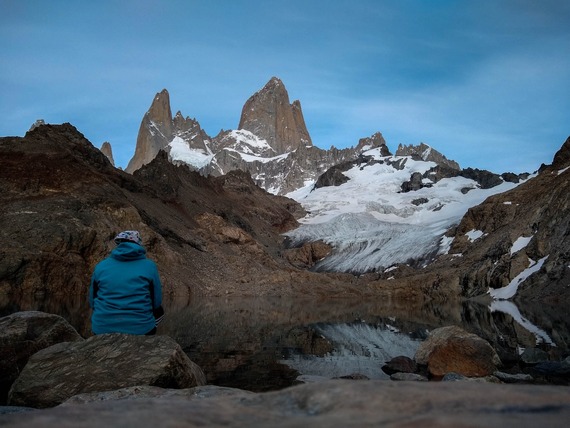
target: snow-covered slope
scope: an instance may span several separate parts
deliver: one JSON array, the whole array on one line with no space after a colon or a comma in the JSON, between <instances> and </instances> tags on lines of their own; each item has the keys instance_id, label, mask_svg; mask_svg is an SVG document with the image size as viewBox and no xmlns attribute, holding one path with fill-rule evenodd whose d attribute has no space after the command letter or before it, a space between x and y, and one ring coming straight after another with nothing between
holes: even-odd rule
<instances>
[{"instance_id":1,"label":"snow-covered slope","mask_svg":"<svg viewBox=\"0 0 570 428\"><path fill-rule=\"evenodd\" d=\"M445 178L435 182L427 178L423 178L424 187L418 190L403 193L400 186L416 172L424 174L437 164L431 162L417 161L409 157L381 156L379 149L372 149L362 154L373 157L367 162L356 166L343 173L351 180L339 186L332 186L315 189L312 184L286 195L302 204L309 214L299 221L303 224L297 229L287 233L294 246L304 242L321 240L333 246L334 252L316 265L315 270L346 271L358 273L382 270L399 263L426 263L435 255L447 252L451 240L443 236L447 229L458 222L471 206L478 205L489 196L514 188L516 184L504 182L490 189L481 189L475 181L463 177Z\"/></svg>"}]
</instances>

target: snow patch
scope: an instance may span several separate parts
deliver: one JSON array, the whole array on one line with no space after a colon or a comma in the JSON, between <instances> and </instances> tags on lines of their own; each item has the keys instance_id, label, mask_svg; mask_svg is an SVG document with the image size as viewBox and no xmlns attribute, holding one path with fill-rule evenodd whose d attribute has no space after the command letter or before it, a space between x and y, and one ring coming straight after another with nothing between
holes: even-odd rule
<instances>
[{"instance_id":1,"label":"snow patch","mask_svg":"<svg viewBox=\"0 0 570 428\"><path fill-rule=\"evenodd\" d=\"M533 237L525 237L521 236L514 242L511 248L510 253L511 256L522 249L526 247Z\"/></svg>"},{"instance_id":2,"label":"snow patch","mask_svg":"<svg viewBox=\"0 0 570 428\"><path fill-rule=\"evenodd\" d=\"M479 230L476 230L472 229L465 234L468 238L470 242L473 242L483 236L484 236L484 232Z\"/></svg>"},{"instance_id":3,"label":"snow patch","mask_svg":"<svg viewBox=\"0 0 570 428\"><path fill-rule=\"evenodd\" d=\"M209 164L213 157L213 154L200 149L191 148L185 140L177 136L168 144L169 150L169 154L171 161L180 161L191 165L199 169Z\"/></svg>"},{"instance_id":4,"label":"snow patch","mask_svg":"<svg viewBox=\"0 0 570 428\"><path fill-rule=\"evenodd\" d=\"M547 333L522 316L517 306L513 302L502 300L494 300L489 307L492 312L499 311L509 315L520 325L528 331L532 333L536 336L536 344L543 342L553 346L557 346L555 344Z\"/></svg>"},{"instance_id":5,"label":"snow patch","mask_svg":"<svg viewBox=\"0 0 570 428\"><path fill-rule=\"evenodd\" d=\"M500 300L507 300L513 297L516 293L520 284L521 284L529 277L534 273L539 271L542 267L548 256L546 256L537 262L529 259L530 266L514 278L507 286L497 289L489 289L489 293L493 299Z\"/></svg>"},{"instance_id":6,"label":"snow patch","mask_svg":"<svg viewBox=\"0 0 570 428\"><path fill-rule=\"evenodd\" d=\"M440 246L438 253L440 255L444 255L448 254L451 247L451 245L454 239L454 237L452 237L442 236L439 243L439 248Z\"/></svg>"},{"instance_id":7,"label":"snow patch","mask_svg":"<svg viewBox=\"0 0 570 428\"><path fill-rule=\"evenodd\" d=\"M569 169L570 169L570 166L563 169L559 170L558 169L558 174L556 175L560 175Z\"/></svg>"}]
</instances>

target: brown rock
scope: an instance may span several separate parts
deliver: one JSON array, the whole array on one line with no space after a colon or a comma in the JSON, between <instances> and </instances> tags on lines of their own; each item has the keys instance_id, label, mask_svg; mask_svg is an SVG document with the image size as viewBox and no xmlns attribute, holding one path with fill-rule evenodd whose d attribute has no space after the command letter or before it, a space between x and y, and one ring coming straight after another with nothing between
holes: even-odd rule
<instances>
[{"instance_id":1,"label":"brown rock","mask_svg":"<svg viewBox=\"0 0 570 428\"><path fill-rule=\"evenodd\" d=\"M119 334L106 334L92 337L84 342L60 343L45 349L33 355L10 390L8 403L11 405L44 408L54 406L79 393L106 391L132 386L143 385L157 386L167 388L187 388L206 384L204 372L190 360L174 340L166 336L139 336Z\"/></svg>"},{"instance_id":2,"label":"brown rock","mask_svg":"<svg viewBox=\"0 0 570 428\"><path fill-rule=\"evenodd\" d=\"M126 171L131 173L153 160L161 149L165 148L171 140L173 129L172 116L168 91L164 88L161 92L156 94L150 107L143 119L140 126L134 155L127 166Z\"/></svg>"},{"instance_id":3,"label":"brown rock","mask_svg":"<svg viewBox=\"0 0 570 428\"><path fill-rule=\"evenodd\" d=\"M330 254L332 250L331 246L321 241L304 243L300 248L286 249L285 256L289 262L296 266L306 268L310 268L316 264L320 260L324 258Z\"/></svg>"},{"instance_id":4,"label":"brown rock","mask_svg":"<svg viewBox=\"0 0 570 428\"><path fill-rule=\"evenodd\" d=\"M453 372L472 377L481 377L490 375L496 371L501 362L496 353L486 340L455 326L449 326L433 330L425 341L421 343L414 358L418 364L427 365L429 372L434 376L442 376L449 372Z\"/></svg>"},{"instance_id":5,"label":"brown rock","mask_svg":"<svg viewBox=\"0 0 570 428\"><path fill-rule=\"evenodd\" d=\"M276 154L282 154L296 149L301 146L313 145L305 124L299 100L290 105L287 91L280 79L273 77L263 88L247 100L243 108L238 128L247 130L267 141L270 146L274 149Z\"/></svg>"},{"instance_id":6,"label":"brown rock","mask_svg":"<svg viewBox=\"0 0 570 428\"><path fill-rule=\"evenodd\" d=\"M111 165L115 166L112 150L112 145L108 142L104 142L101 147L101 151L107 158L111 164Z\"/></svg>"},{"instance_id":7,"label":"brown rock","mask_svg":"<svg viewBox=\"0 0 570 428\"><path fill-rule=\"evenodd\" d=\"M29 357L41 350L61 342L82 341L83 339L73 327L63 318L59 316L36 311L16 312L0 319L0 403L5 403L11 385L16 379L28 361Z\"/></svg>"}]
</instances>

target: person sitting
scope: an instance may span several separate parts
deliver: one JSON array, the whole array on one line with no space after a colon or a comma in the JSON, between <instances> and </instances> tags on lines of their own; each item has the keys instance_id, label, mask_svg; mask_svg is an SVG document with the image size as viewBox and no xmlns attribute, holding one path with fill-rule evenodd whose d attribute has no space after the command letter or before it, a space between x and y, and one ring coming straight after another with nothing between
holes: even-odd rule
<instances>
[{"instance_id":1,"label":"person sitting","mask_svg":"<svg viewBox=\"0 0 570 428\"><path fill-rule=\"evenodd\" d=\"M113 239L117 245L112 251L109 256L96 265L92 276L89 291L89 305L93 310L91 319L92 331L95 335L107 333L121 333L139 335L152 335L156 333L156 328L164 313L162 306L162 286L157 267L154 261L146 257L146 250L143 246L141 235L138 231L123 231Z\"/></svg>"}]
</instances>

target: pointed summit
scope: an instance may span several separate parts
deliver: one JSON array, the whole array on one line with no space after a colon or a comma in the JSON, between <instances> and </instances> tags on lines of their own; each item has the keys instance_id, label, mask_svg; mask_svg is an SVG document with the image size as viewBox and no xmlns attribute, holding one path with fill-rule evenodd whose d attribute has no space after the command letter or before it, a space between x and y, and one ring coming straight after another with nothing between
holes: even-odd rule
<instances>
[{"instance_id":1,"label":"pointed summit","mask_svg":"<svg viewBox=\"0 0 570 428\"><path fill-rule=\"evenodd\" d=\"M131 173L138 169L143 165L152 161L160 150L168 145L173 128L171 109L168 90L164 89L156 94L149 109L143 118L140 126L134 155L126 168L126 172Z\"/></svg>"},{"instance_id":2,"label":"pointed summit","mask_svg":"<svg viewBox=\"0 0 570 428\"><path fill-rule=\"evenodd\" d=\"M252 132L258 137L267 141L277 154L287 153L301 146L312 145L311 139L306 127L303 116L300 101L295 101L290 105L288 93L282 81L276 77L272 77L264 87L247 100L243 108L238 128Z\"/></svg>"}]
</instances>

